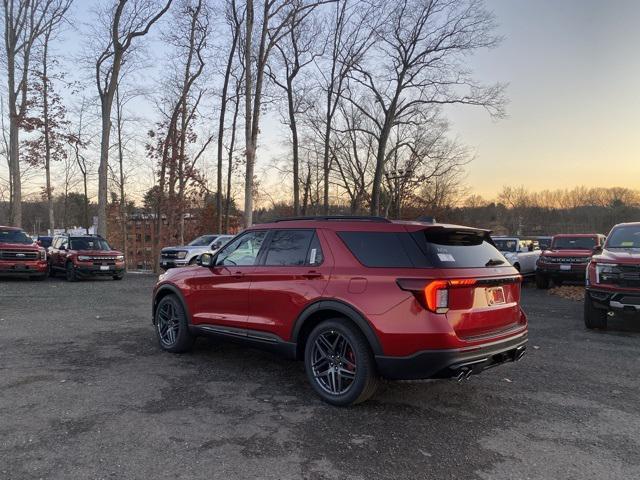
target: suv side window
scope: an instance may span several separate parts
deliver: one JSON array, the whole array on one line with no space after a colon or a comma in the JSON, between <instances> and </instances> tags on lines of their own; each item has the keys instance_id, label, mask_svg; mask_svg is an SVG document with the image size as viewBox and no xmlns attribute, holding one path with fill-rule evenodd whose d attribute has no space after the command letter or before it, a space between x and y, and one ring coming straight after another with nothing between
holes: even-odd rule
<instances>
[{"instance_id":1,"label":"suv side window","mask_svg":"<svg viewBox=\"0 0 640 480\"><path fill-rule=\"evenodd\" d=\"M308 261L311 253L309 248L314 234L314 230L275 230L267 251L264 264L267 266L304 266ZM315 255L317 257L317 248ZM313 261L317 261L316 257Z\"/></svg>"},{"instance_id":2,"label":"suv side window","mask_svg":"<svg viewBox=\"0 0 640 480\"><path fill-rule=\"evenodd\" d=\"M66 249L68 249L68 237L61 237L59 240L59 244L58 248L62 248L63 247Z\"/></svg>"},{"instance_id":3,"label":"suv side window","mask_svg":"<svg viewBox=\"0 0 640 480\"><path fill-rule=\"evenodd\" d=\"M324 260L324 257L320 243L317 233L313 236L307 257L306 264L312 266L317 266L322 264Z\"/></svg>"},{"instance_id":4,"label":"suv side window","mask_svg":"<svg viewBox=\"0 0 640 480\"><path fill-rule=\"evenodd\" d=\"M233 266L251 266L255 264L262 245L266 235L266 231L251 231L241 236L221 250L217 258L216 265Z\"/></svg>"}]
</instances>

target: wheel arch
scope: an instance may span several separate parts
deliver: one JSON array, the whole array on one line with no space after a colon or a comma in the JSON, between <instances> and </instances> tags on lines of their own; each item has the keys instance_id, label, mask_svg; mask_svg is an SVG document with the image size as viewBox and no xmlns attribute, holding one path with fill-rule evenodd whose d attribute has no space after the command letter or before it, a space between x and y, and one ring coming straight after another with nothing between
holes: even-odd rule
<instances>
[{"instance_id":1,"label":"wheel arch","mask_svg":"<svg viewBox=\"0 0 640 480\"><path fill-rule=\"evenodd\" d=\"M170 284L166 284L159 286L153 298L152 313L152 324L155 325L155 315L158 304L163 298L169 295L175 295L179 299L186 314L188 323L191 324L191 316L188 305L182 293L179 288L174 285Z\"/></svg>"},{"instance_id":2,"label":"wheel arch","mask_svg":"<svg viewBox=\"0 0 640 480\"><path fill-rule=\"evenodd\" d=\"M360 330L364 335L375 356L384 354L380 342L371 325L362 313L347 303L335 300L320 300L306 307L304 311L299 315L294 324L291 335L291 341L296 343L296 358L303 358L306 341L313 328L321 322L328 319L338 317L346 318Z\"/></svg>"}]
</instances>

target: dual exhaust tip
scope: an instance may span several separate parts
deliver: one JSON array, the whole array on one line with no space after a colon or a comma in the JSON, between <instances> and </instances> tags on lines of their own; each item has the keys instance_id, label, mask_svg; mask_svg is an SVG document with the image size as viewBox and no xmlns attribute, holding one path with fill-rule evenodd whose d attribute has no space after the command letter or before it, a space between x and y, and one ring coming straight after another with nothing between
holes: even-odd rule
<instances>
[{"instance_id":1,"label":"dual exhaust tip","mask_svg":"<svg viewBox=\"0 0 640 480\"><path fill-rule=\"evenodd\" d=\"M459 383L469 379L474 372L473 365L477 365L486 361L486 359L474 363L474 364L459 367L455 374L453 378ZM526 346L520 346L513 351L514 352L510 354L504 353L499 355L503 356L498 359L495 363L496 365L508 361L510 355L514 362L518 361L522 359L526 353Z\"/></svg>"}]
</instances>

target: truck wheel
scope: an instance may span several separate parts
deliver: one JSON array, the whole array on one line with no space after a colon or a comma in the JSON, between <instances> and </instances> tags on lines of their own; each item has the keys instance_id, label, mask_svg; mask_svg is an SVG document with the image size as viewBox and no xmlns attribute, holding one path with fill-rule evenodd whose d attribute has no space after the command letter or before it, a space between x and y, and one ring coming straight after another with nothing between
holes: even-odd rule
<instances>
[{"instance_id":1,"label":"truck wheel","mask_svg":"<svg viewBox=\"0 0 640 480\"><path fill-rule=\"evenodd\" d=\"M320 322L311 333L306 341L304 361L308 379L316 393L326 402L338 406L347 406L363 402L370 398L375 392L378 384L378 377L372 352L364 335L353 325L341 317Z\"/></svg>"},{"instance_id":2,"label":"truck wheel","mask_svg":"<svg viewBox=\"0 0 640 480\"><path fill-rule=\"evenodd\" d=\"M72 262L67 262L66 267L66 280L70 282L74 282L77 281L77 276Z\"/></svg>"},{"instance_id":3,"label":"truck wheel","mask_svg":"<svg viewBox=\"0 0 640 480\"><path fill-rule=\"evenodd\" d=\"M56 271L52 264L49 264L48 271L49 277L54 278L56 275Z\"/></svg>"},{"instance_id":4,"label":"truck wheel","mask_svg":"<svg viewBox=\"0 0 640 480\"><path fill-rule=\"evenodd\" d=\"M535 279L536 287L539 289L548 289L549 287L549 279L546 275L539 273L537 273Z\"/></svg>"},{"instance_id":5,"label":"truck wheel","mask_svg":"<svg viewBox=\"0 0 640 480\"><path fill-rule=\"evenodd\" d=\"M587 329L607 329L607 311L603 309L599 309L594 306L592 301L589 297L588 293L586 293L584 303L584 322Z\"/></svg>"}]
</instances>

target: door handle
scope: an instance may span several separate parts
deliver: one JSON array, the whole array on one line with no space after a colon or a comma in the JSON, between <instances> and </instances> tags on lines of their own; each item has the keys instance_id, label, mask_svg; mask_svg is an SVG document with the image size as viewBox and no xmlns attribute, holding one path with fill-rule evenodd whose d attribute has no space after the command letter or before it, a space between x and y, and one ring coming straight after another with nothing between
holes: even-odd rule
<instances>
[{"instance_id":1,"label":"door handle","mask_svg":"<svg viewBox=\"0 0 640 480\"><path fill-rule=\"evenodd\" d=\"M236 271L235 273L234 271L234 277L238 279L244 277L244 273L240 271Z\"/></svg>"},{"instance_id":2,"label":"door handle","mask_svg":"<svg viewBox=\"0 0 640 480\"><path fill-rule=\"evenodd\" d=\"M314 278L318 278L322 276L322 273L317 271L312 270L303 275L306 278L310 279Z\"/></svg>"}]
</instances>

